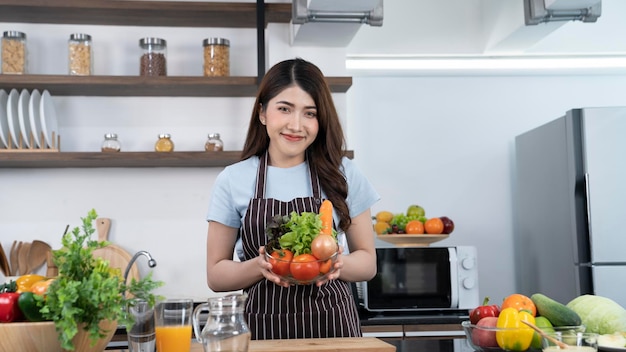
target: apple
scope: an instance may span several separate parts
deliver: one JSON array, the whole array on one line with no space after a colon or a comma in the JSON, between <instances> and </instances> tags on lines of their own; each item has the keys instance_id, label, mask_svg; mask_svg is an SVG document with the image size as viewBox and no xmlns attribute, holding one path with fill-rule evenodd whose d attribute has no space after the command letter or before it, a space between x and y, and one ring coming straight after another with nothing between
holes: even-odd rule
<instances>
[{"instance_id":1,"label":"apple","mask_svg":"<svg viewBox=\"0 0 626 352\"><path fill-rule=\"evenodd\" d=\"M420 216L425 216L425 209L422 207L418 205L410 205L407 210L406 215L411 217L415 217L416 218Z\"/></svg>"},{"instance_id":2,"label":"apple","mask_svg":"<svg viewBox=\"0 0 626 352\"><path fill-rule=\"evenodd\" d=\"M482 329L485 328L496 328L498 317L485 317L480 320L472 331L472 342L475 346L484 347L498 347L496 337L496 333L495 329Z\"/></svg>"},{"instance_id":3,"label":"apple","mask_svg":"<svg viewBox=\"0 0 626 352\"><path fill-rule=\"evenodd\" d=\"M442 216L444 217L440 217L444 225L443 234L449 234L453 232L454 228L454 223L451 219L446 216Z\"/></svg>"}]
</instances>

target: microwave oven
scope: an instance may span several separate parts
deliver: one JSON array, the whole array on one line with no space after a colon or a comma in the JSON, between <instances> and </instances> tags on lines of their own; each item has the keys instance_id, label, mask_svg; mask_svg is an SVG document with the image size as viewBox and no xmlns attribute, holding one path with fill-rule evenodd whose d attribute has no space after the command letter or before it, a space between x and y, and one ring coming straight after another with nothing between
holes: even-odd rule
<instances>
[{"instance_id":1,"label":"microwave oven","mask_svg":"<svg viewBox=\"0 0 626 352\"><path fill-rule=\"evenodd\" d=\"M360 303L366 309L373 312L394 311L408 311L449 310L472 309L479 305L479 296L477 252L474 246L457 246L453 247L403 247L377 248L377 275L369 281L358 283L357 290Z\"/></svg>"}]
</instances>

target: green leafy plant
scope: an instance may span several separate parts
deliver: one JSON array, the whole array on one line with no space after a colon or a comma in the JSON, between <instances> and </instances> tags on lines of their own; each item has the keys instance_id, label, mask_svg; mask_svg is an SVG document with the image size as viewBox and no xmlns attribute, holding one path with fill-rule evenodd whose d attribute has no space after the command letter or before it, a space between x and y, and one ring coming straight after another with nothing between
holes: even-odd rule
<instances>
[{"instance_id":1,"label":"green leafy plant","mask_svg":"<svg viewBox=\"0 0 626 352\"><path fill-rule=\"evenodd\" d=\"M95 230L92 224L98 215L93 208L82 221L82 229L77 227L62 237L62 249L53 251L53 259L58 269L58 275L47 291L41 312L46 319L53 320L63 349L75 350L72 340L81 327L88 332L93 345L105 335L106 331L102 331L99 325L101 321L115 321L129 327L133 322L125 313L125 308L131 298L127 299L125 293L148 301L153 306L158 297L150 292L164 284L159 281L152 281L152 272L139 281L133 279L129 285L125 283L119 269L110 268L108 260L93 257L93 251L109 244L90 239Z\"/></svg>"}]
</instances>

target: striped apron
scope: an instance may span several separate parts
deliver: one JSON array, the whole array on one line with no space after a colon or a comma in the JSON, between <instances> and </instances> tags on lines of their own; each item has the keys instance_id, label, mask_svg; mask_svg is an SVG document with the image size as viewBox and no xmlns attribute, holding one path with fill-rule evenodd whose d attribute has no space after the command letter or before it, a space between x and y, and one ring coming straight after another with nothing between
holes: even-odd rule
<instances>
[{"instance_id":1,"label":"striped apron","mask_svg":"<svg viewBox=\"0 0 626 352\"><path fill-rule=\"evenodd\" d=\"M245 316L252 335L252 339L287 339L306 338L351 337L361 336L360 323L352 292L348 283L340 280L333 280L319 287L315 285L292 285L286 288L277 285L272 282L263 279L246 290L248 297L245 308ZM265 245L268 241L265 228L275 214L288 215L293 211L300 212L318 212L322 201L319 181L316 174L310 169L310 178L312 183L313 197L296 198L287 202L265 198L265 179L267 172L267 153L260 158L254 197L251 200L240 232L245 260L249 260L258 256L258 248Z\"/></svg>"}]
</instances>

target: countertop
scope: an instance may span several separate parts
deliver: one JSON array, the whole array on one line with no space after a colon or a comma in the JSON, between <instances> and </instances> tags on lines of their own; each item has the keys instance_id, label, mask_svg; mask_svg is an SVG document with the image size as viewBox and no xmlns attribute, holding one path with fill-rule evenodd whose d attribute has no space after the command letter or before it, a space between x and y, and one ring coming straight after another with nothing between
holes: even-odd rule
<instances>
[{"instance_id":1,"label":"countertop","mask_svg":"<svg viewBox=\"0 0 626 352\"><path fill-rule=\"evenodd\" d=\"M283 352L314 351L316 352L333 351L337 352L342 351L382 352L396 352L396 347L377 338L365 337L357 337L355 338L337 338L282 340L254 340L250 341L248 352ZM201 344L193 342L190 352L204 352ZM114 350L118 352L124 352L128 350Z\"/></svg>"}]
</instances>

